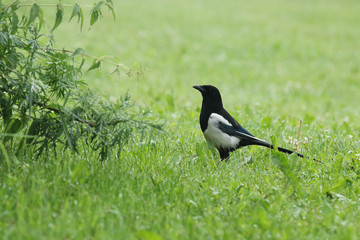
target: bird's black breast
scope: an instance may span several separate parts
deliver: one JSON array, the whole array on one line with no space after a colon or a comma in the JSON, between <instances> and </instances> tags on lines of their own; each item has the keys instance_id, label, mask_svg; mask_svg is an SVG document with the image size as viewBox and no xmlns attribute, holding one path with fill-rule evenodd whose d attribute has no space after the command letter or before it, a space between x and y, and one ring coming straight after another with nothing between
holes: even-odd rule
<instances>
[{"instance_id":1,"label":"bird's black breast","mask_svg":"<svg viewBox=\"0 0 360 240\"><path fill-rule=\"evenodd\" d=\"M209 111L203 111L203 110L202 108L200 115L200 124L202 132L204 132L207 128L208 124L208 120L211 114L211 112Z\"/></svg>"}]
</instances>

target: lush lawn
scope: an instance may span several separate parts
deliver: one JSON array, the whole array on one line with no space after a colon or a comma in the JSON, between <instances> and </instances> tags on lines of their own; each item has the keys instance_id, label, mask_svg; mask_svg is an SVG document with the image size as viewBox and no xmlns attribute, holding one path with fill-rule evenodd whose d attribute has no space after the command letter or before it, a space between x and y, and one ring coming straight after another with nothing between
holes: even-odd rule
<instances>
[{"instance_id":1,"label":"lush lawn","mask_svg":"<svg viewBox=\"0 0 360 240\"><path fill-rule=\"evenodd\" d=\"M115 1L117 17L115 23L109 14L89 32L78 33L78 26L74 24L62 24L55 34L59 48L75 49L80 46L93 56L116 56L129 66L137 62L145 68L145 77L138 81L110 74L113 67L105 64L100 71L85 73L83 78L91 87L100 91L107 97L121 97L127 90L139 104L146 105L166 121L166 133L128 145L118 158L101 163L95 154L84 149L79 156L60 151L56 157L50 154L37 161L25 157L13 163L10 171L5 171L4 160L0 164L0 235L2 239L243 239L360 239L360 217L360 105L360 2L356 0L282 1L278 0L260 1L207 1L123 0ZM321 165L308 159L279 155L261 147L250 147L233 153L228 163L218 163L218 153L205 143L198 122L202 96L190 86L205 83L216 85L222 91L225 107L255 136L271 141L271 136L276 136L280 145L292 149L296 147L288 140L297 138L299 121L303 121L300 137L300 152L325 162Z\"/></svg>"}]
</instances>

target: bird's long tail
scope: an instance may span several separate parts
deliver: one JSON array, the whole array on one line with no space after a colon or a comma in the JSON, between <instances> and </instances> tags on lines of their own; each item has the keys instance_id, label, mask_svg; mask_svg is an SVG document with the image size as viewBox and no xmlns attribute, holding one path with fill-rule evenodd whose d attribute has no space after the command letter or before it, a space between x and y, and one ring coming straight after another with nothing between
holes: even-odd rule
<instances>
[{"instance_id":1,"label":"bird's long tail","mask_svg":"<svg viewBox=\"0 0 360 240\"><path fill-rule=\"evenodd\" d=\"M289 154L293 154L294 153L298 156L302 158L304 158L304 155L295 151L290 150L285 148L279 147L277 147L278 151L281 152ZM270 149L274 149L274 146L271 144L261 140L262 141L256 142L256 145L264 146L270 148ZM313 159L313 161L321 163L322 162L316 159Z\"/></svg>"},{"instance_id":2,"label":"bird's long tail","mask_svg":"<svg viewBox=\"0 0 360 240\"><path fill-rule=\"evenodd\" d=\"M234 136L238 138L245 143L243 146L250 145L258 145L267 147L271 149L275 149L273 145L261 139L255 137L250 134L243 132L233 128L232 126L219 122L219 128L224 132L230 135L230 136ZM277 147L279 151L284 153L291 154L296 153L299 157L303 158L305 157L301 154L297 152L287 149L281 147ZM314 159L313 158L314 161L322 163L321 162L321 161Z\"/></svg>"}]
</instances>

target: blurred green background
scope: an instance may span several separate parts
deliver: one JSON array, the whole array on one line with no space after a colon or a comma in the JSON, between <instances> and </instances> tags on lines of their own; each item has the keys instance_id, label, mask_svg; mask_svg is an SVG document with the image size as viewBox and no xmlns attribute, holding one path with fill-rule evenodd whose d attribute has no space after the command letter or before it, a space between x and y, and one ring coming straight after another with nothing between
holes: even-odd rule
<instances>
[{"instance_id":1,"label":"blurred green background","mask_svg":"<svg viewBox=\"0 0 360 240\"><path fill-rule=\"evenodd\" d=\"M102 71L94 71L84 75L84 79L90 86L99 90L107 96L119 97L128 90L137 102L147 105L160 113L171 110L192 109L200 106L200 95L190 87L195 84L212 84L218 87L223 94L225 105L231 112L249 105L271 115L281 114L302 118L305 112L321 121L334 117L338 120L357 120L359 116L360 88L360 13L360 2L348 0L342 1L286 1L280 0L258 1L240 1L236 0L216 1L170 1L162 0L142 1L138 0L126 1L115 1L116 21L105 10L103 19L89 31L86 25L80 34L75 23L61 25L55 33L58 47L70 49L82 46L90 56L114 56L129 67L138 62L145 68L144 78L139 81L129 81L124 73L121 77L110 74L114 66L103 64Z\"/></svg>"}]
</instances>

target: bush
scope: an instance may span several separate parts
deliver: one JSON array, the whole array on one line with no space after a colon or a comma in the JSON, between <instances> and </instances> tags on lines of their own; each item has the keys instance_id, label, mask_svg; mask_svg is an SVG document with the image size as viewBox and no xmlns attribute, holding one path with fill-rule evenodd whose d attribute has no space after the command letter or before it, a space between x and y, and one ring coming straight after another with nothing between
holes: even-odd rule
<instances>
[{"instance_id":1,"label":"bush","mask_svg":"<svg viewBox=\"0 0 360 240\"><path fill-rule=\"evenodd\" d=\"M84 70L84 63L88 59L81 47L74 50L59 50L54 48L54 37L51 33L61 24L64 13L64 7L61 3L55 4L56 10L55 22L49 34L40 32L44 22L43 8L37 2L32 5L29 13L18 16L19 9L23 6L18 0L13 3L6 6L0 1L0 110L1 116L0 125L1 129L0 142L1 151L3 156L18 156L25 153L35 153L37 157L51 149L57 150L61 146L75 152L79 152L80 142L98 152L101 159L105 160L114 148L119 152L124 144L128 143L135 132L144 134L153 129L161 129L161 125L154 122L149 111L136 106L127 95L115 103L105 100L87 88L86 84L80 79ZM101 15L101 11L105 6L113 13L113 4L111 0L97 2L91 10L90 27L96 22ZM72 9L71 19L77 17L82 28L83 22L83 15L82 8L79 4L75 4ZM133 72L119 63L116 67L116 71L124 71L131 77ZM102 61L99 57L94 59L88 71L99 67Z\"/></svg>"}]
</instances>

